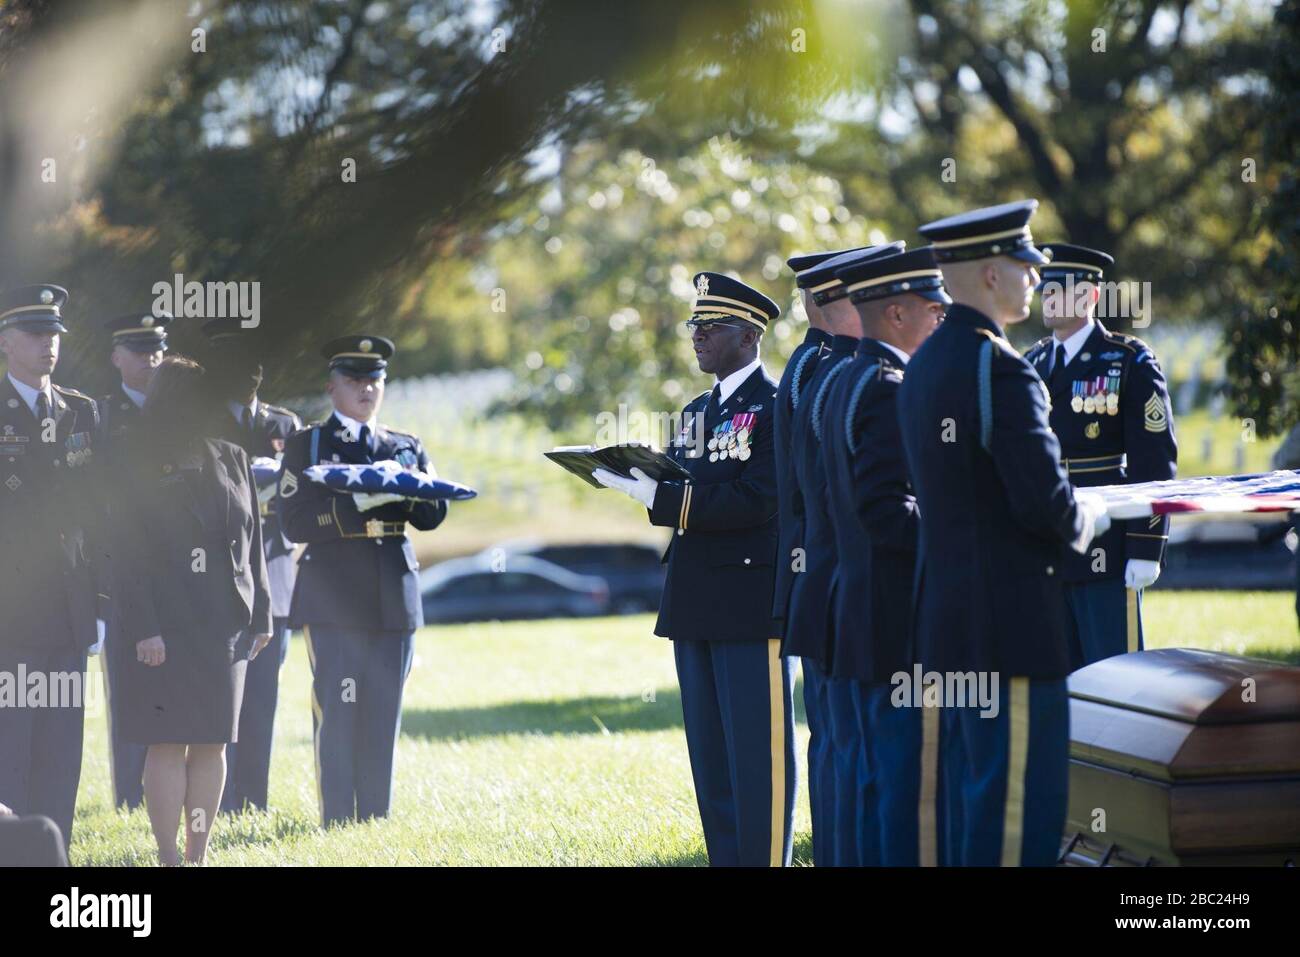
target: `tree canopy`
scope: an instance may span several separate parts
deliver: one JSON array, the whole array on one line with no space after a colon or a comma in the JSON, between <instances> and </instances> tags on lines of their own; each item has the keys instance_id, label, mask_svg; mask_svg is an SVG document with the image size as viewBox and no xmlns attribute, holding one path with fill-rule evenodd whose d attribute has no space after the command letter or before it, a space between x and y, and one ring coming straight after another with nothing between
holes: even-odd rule
<instances>
[{"instance_id":1,"label":"tree canopy","mask_svg":"<svg viewBox=\"0 0 1300 957\"><path fill-rule=\"evenodd\" d=\"M691 374L677 324L687 305L682 276L701 268L733 270L789 304L792 282L779 263L788 253L882 237L916 240L916 224L970 206L1029 195L1043 202L1035 235L1104 248L1117 256L1117 277L1151 283L1157 323L1230 322L1234 394L1265 431L1297 419L1292 318L1294 263L1295 0L1271 8L1249 0L1006 0L724 0L720 3L482 0L407 2L216 0L183 6L157 0L88 5L56 0L12 0L0 9L0 202L0 282L64 281L81 322L150 304L152 284L172 279L260 282L265 346L284 389L316 377L315 343L342 329L381 327L398 340L404 374L506 363L520 371L519 404L556 422L599 400L677 401ZM99 338L72 336L64 379L103 377ZM779 355L800 329L787 321L765 347ZM180 324L178 346L198 350L196 324Z\"/></svg>"}]
</instances>

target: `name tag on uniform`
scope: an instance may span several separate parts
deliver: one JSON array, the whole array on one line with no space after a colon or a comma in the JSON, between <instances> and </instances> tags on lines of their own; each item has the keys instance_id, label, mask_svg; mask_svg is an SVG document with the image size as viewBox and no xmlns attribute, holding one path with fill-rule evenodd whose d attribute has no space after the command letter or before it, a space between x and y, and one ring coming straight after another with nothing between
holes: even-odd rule
<instances>
[{"instance_id":1,"label":"name tag on uniform","mask_svg":"<svg viewBox=\"0 0 1300 957\"><path fill-rule=\"evenodd\" d=\"M4 425L3 433L0 437L0 454L11 456L15 456L24 454L30 441L28 436L14 434L14 425Z\"/></svg>"}]
</instances>

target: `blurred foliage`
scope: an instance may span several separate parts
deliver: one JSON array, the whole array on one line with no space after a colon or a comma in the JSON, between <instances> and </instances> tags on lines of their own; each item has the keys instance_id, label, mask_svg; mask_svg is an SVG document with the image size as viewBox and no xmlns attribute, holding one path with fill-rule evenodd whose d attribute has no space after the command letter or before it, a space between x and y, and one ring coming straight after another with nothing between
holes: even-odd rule
<instances>
[{"instance_id":1,"label":"blurred foliage","mask_svg":"<svg viewBox=\"0 0 1300 957\"><path fill-rule=\"evenodd\" d=\"M695 269L732 270L788 304L792 284L778 263L789 253L886 237L916 241L916 224L969 206L1031 194L1044 202L1034 232L1105 248L1117 255L1116 277L1152 282L1158 323L1259 315L1256 289L1272 292L1279 263L1294 255L1294 220L1250 216L1295 150L1273 125L1281 112L1293 119L1294 17L1253 0L794 0L607 2L603 0L307 0L215 0L184 5L152 0L90 5L54 0L11 0L0 7L0 203L0 281L51 279L71 286L75 321L149 304L151 285L181 271L187 280L259 280L272 386L289 391L320 380L314 344L340 329L377 325L399 340L398 375L510 362L522 375L516 405L557 425L627 402L677 408L698 386L680 330ZM1268 397L1293 357L1249 335L1237 339L1240 390ZM70 337L61 379L106 385L101 338ZM764 352L775 363L802 333L787 321L769 333ZM1259 163L1259 183L1242 182L1242 159L1263 157L1266 133L1279 160ZM63 161L60 184L37 184L43 156ZM197 350L194 324L180 324L179 348ZM192 52L192 29L206 30L206 53ZM341 167L354 159L357 182L343 182Z\"/></svg>"},{"instance_id":2,"label":"blurred foliage","mask_svg":"<svg viewBox=\"0 0 1300 957\"><path fill-rule=\"evenodd\" d=\"M1263 188L1251 226L1258 234L1262 261L1261 279L1234 311L1225 331L1230 350L1227 367L1231 392L1238 415L1253 420L1260 435L1276 434L1300 421L1300 215L1300 0L1285 0L1276 10L1274 35L1268 62L1271 93L1260 174Z\"/></svg>"},{"instance_id":3,"label":"blurred foliage","mask_svg":"<svg viewBox=\"0 0 1300 957\"><path fill-rule=\"evenodd\" d=\"M752 162L731 139L716 139L683 157L658 160L633 150L613 151L599 143L587 144L566 156L560 177L535 203L525 203L497 229L477 269L480 287L454 296L462 302L479 303L485 326L509 327L515 352L522 359L519 388L511 403L542 413L554 429L584 417L589 440L595 413L626 403L632 410L672 412L709 384L697 371L686 326L694 293L692 277L700 269L739 272L782 305L783 316L764 336L763 354L778 368L803 333L802 306L795 305L784 259L795 251L882 241L884 236L846 208L837 182L798 164ZM493 305L504 305L502 314L492 314Z\"/></svg>"}]
</instances>

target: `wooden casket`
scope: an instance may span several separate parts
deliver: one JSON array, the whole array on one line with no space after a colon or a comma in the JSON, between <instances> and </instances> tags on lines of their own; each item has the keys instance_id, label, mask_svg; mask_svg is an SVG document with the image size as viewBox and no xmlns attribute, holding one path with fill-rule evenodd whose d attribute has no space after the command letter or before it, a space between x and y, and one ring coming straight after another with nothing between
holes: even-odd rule
<instances>
[{"instance_id":1,"label":"wooden casket","mask_svg":"<svg viewBox=\"0 0 1300 957\"><path fill-rule=\"evenodd\" d=\"M1081 866L1154 865L1300 865L1300 668L1266 661L1191 649L1161 649L1116 656L1085 667L1070 677L1070 795L1062 863Z\"/></svg>"}]
</instances>

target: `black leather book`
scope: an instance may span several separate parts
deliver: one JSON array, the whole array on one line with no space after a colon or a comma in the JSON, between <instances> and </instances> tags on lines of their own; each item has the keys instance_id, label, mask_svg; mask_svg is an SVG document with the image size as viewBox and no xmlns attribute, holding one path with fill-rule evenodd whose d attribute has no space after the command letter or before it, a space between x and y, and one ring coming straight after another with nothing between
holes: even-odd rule
<instances>
[{"instance_id":1,"label":"black leather book","mask_svg":"<svg viewBox=\"0 0 1300 957\"><path fill-rule=\"evenodd\" d=\"M629 478L632 469L637 468L656 481L683 480L691 477L689 472L662 452L650 446L638 443L625 443L599 448L590 445L558 447L543 454L549 459L596 488L605 488L591 474L596 468L603 468Z\"/></svg>"}]
</instances>

